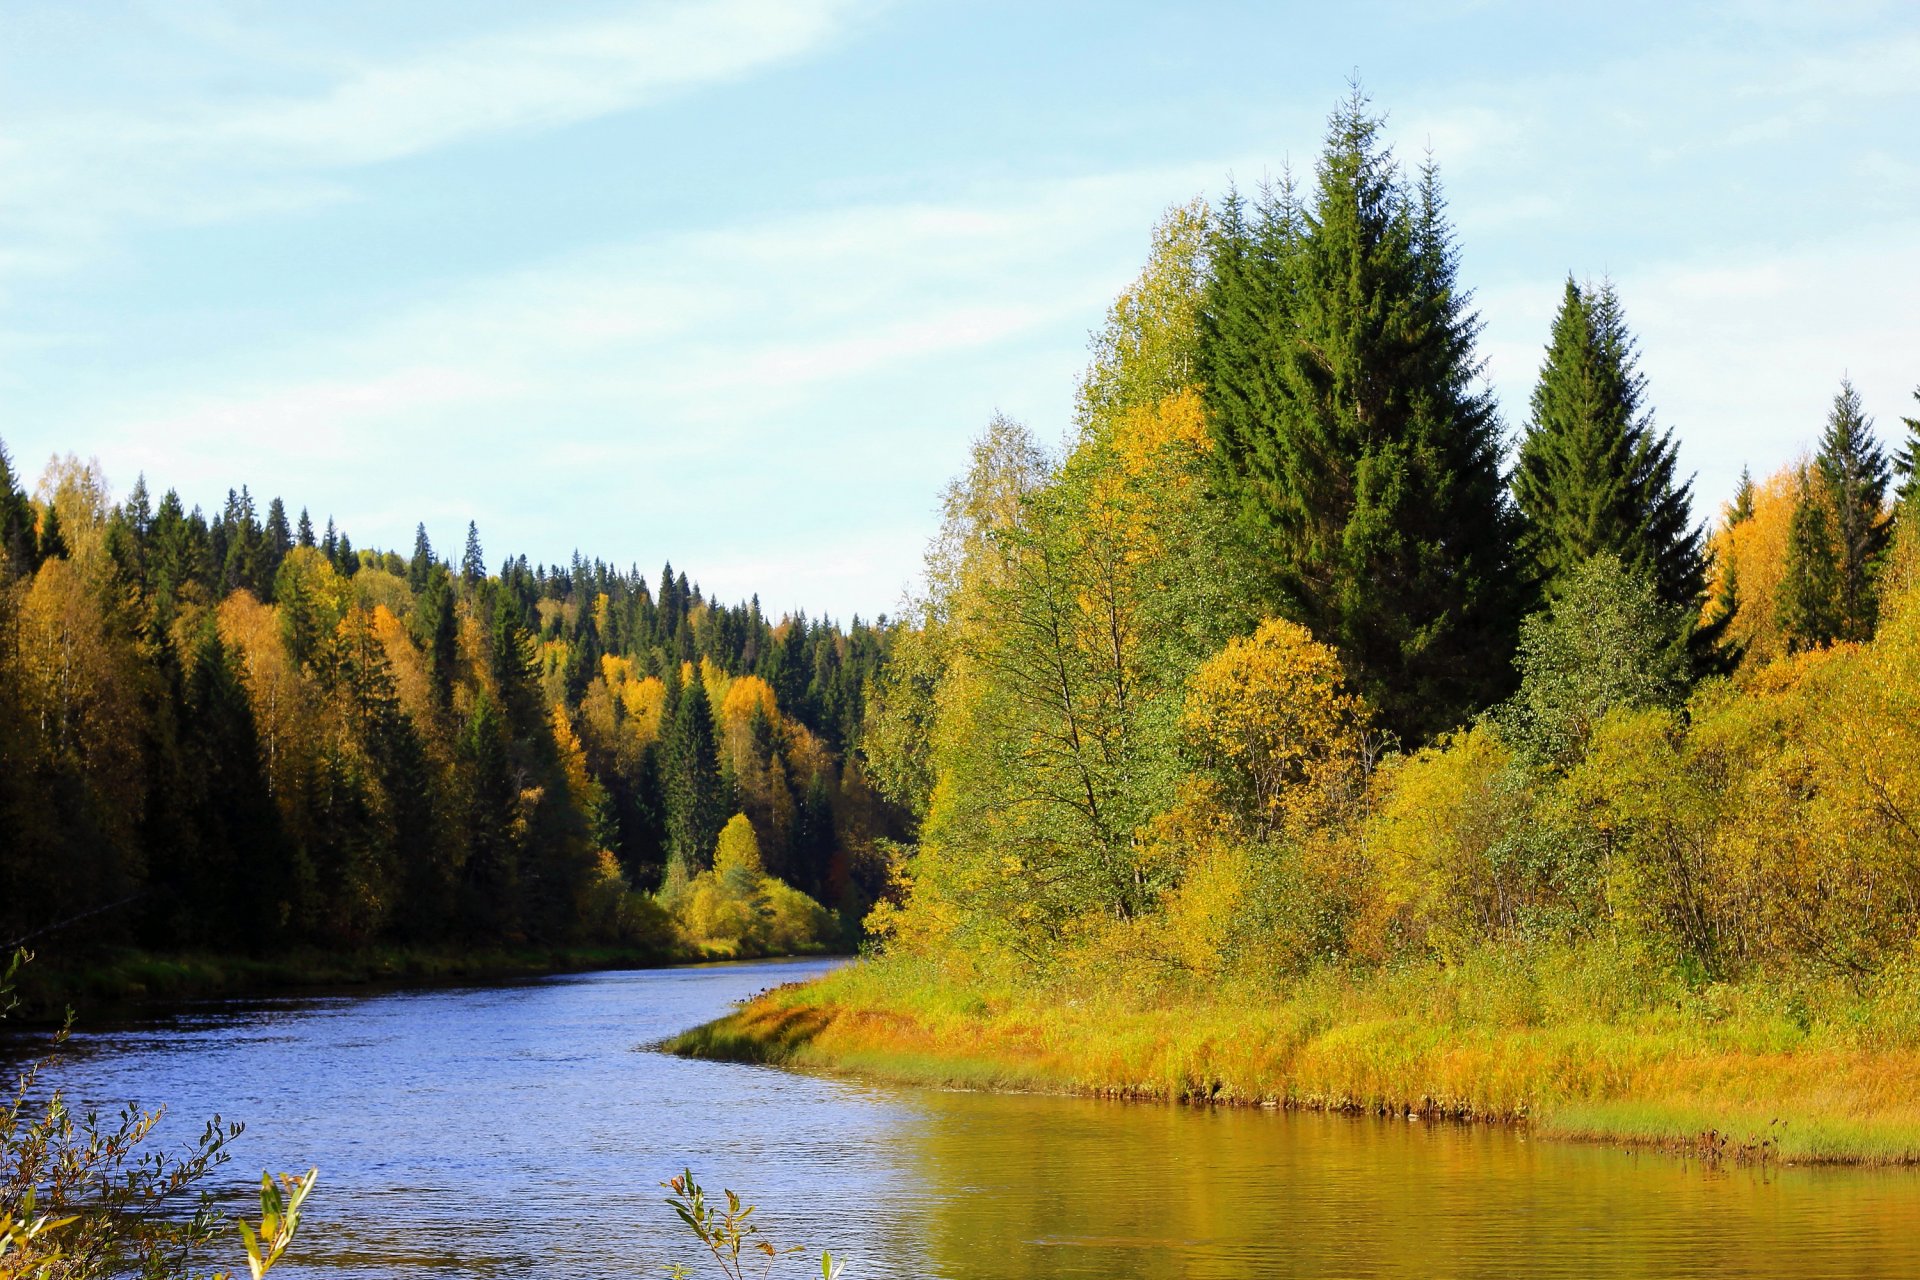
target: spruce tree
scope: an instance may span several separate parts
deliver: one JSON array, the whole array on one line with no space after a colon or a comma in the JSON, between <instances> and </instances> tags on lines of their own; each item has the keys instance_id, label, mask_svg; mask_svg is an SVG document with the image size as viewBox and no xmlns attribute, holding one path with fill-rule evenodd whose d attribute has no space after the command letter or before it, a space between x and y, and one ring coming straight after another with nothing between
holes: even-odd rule
<instances>
[{"instance_id":1,"label":"spruce tree","mask_svg":"<svg viewBox=\"0 0 1920 1280\"><path fill-rule=\"evenodd\" d=\"M1910 500L1916 492L1920 492L1920 443L1920 417L1902 417L1908 435L1893 459L1893 471L1901 478L1896 493L1896 503L1903 514L1911 508ZM1920 388L1915 388L1914 399L1920 403Z\"/></svg>"},{"instance_id":2,"label":"spruce tree","mask_svg":"<svg viewBox=\"0 0 1920 1280\"><path fill-rule=\"evenodd\" d=\"M469 589L484 579L487 575L476 522L470 521L462 562L461 576L464 584Z\"/></svg>"},{"instance_id":3,"label":"spruce tree","mask_svg":"<svg viewBox=\"0 0 1920 1280\"><path fill-rule=\"evenodd\" d=\"M14 574L31 574L38 566L39 561L34 510L13 472L11 459L4 445L0 442L0 555Z\"/></svg>"},{"instance_id":4,"label":"spruce tree","mask_svg":"<svg viewBox=\"0 0 1920 1280\"><path fill-rule=\"evenodd\" d=\"M1790 520L1784 573L1779 585L1777 601L1780 628L1789 653L1825 646L1835 639L1840 628L1836 607L1839 591L1840 571L1826 494L1804 471L1800 478L1796 504Z\"/></svg>"},{"instance_id":5,"label":"spruce tree","mask_svg":"<svg viewBox=\"0 0 1920 1280\"><path fill-rule=\"evenodd\" d=\"M1749 468L1744 465L1736 488L1735 495L1727 511L1727 524L1730 528L1753 518L1755 507L1755 488Z\"/></svg>"},{"instance_id":6,"label":"spruce tree","mask_svg":"<svg viewBox=\"0 0 1920 1280\"><path fill-rule=\"evenodd\" d=\"M1830 513L1836 556L1836 580L1833 613L1835 639L1862 642L1871 638L1877 622L1878 604L1875 575L1887 544L1889 528L1884 507L1890 477L1887 461L1851 380L1843 380L1830 412L1815 461Z\"/></svg>"},{"instance_id":7,"label":"spruce tree","mask_svg":"<svg viewBox=\"0 0 1920 1280\"><path fill-rule=\"evenodd\" d=\"M308 510L303 507L300 513L296 533L296 542L298 546L311 549L317 545L314 530Z\"/></svg>"},{"instance_id":8,"label":"spruce tree","mask_svg":"<svg viewBox=\"0 0 1920 1280\"><path fill-rule=\"evenodd\" d=\"M667 754L666 775L667 839L669 856L691 875L710 865L718 833L726 815L710 704L702 681L696 674L679 693Z\"/></svg>"},{"instance_id":9,"label":"spruce tree","mask_svg":"<svg viewBox=\"0 0 1920 1280\"><path fill-rule=\"evenodd\" d=\"M61 529L57 511L53 505L48 504L41 518L38 540L37 563L43 563L49 560L67 558L71 551Z\"/></svg>"},{"instance_id":10,"label":"spruce tree","mask_svg":"<svg viewBox=\"0 0 1920 1280\"><path fill-rule=\"evenodd\" d=\"M282 561L295 542L282 500L276 495L270 503L261 552L260 579L263 585L270 587Z\"/></svg>"},{"instance_id":11,"label":"spruce tree","mask_svg":"<svg viewBox=\"0 0 1920 1280\"><path fill-rule=\"evenodd\" d=\"M435 557L423 522L417 525L415 546L408 567L407 575L409 586L417 596L426 588L431 571L435 563Z\"/></svg>"},{"instance_id":12,"label":"spruce tree","mask_svg":"<svg viewBox=\"0 0 1920 1280\"><path fill-rule=\"evenodd\" d=\"M1611 282L1583 288L1569 276L1554 323L1513 478L1514 497L1524 522L1523 546L1530 571L1551 598L1593 555L1612 554L1632 573L1648 574L1662 603L1694 612L1705 594L1701 530L1691 522L1690 482L1677 479L1677 447L1671 433L1658 431L1644 402L1646 379L1637 366L1637 349Z\"/></svg>"},{"instance_id":13,"label":"spruce tree","mask_svg":"<svg viewBox=\"0 0 1920 1280\"><path fill-rule=\"evenodd\" d=\"M443 711L450 710L457 671L457 615L451 586L445 569L436 565L420 607L420 634L426 649L430 687L435 704Z\"/></svg>"},{"instance_id":14,"label":"spruce tree","mask_svg":"<svg viewBox=\"0 0 1920 1280\"><path fill-rule=\"evenodd\" d=\"M1254 555L1272 575L1266 605L1334 645L1391 727L1416 742L1457 723L1506 692L1520 601L1513 565L1514 517L1501 478L1499 426L1474 348L1480 325L1457 281L1456 255L1433 167L1411 186L1380 137L1381 123L1357 89L1333 117L1308 205L1284 187L1251 213L1231 198L1223 215L1201 317L1200 373L1214 437L1218 487L1235 509Z\"/></svg>"}]
</instances>

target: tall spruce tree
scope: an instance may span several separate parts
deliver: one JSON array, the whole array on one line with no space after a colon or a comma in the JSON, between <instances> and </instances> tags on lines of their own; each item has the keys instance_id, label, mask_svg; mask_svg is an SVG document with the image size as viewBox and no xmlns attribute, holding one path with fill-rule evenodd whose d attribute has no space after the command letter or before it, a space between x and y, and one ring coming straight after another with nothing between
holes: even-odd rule
<instances>
[{"instance_id":1,"label":"tall spruce tree","mask_svg":"<svg viewBox=\"0 0 1920 1280\"><path fill-rule=\"evenodd\" d=\"M482 549L476 522L470 521L463 555L461 573L463 584L469 589L487 577Z\"/></svg>"},{"instance_id":2,"label":"tall spruce tree","mask_svg":"<svg viewBox=\"0 0 1920 1280\"><path fill-rule=\"evenodd\" d=\"M1829 645L1839 633L1837 610L1840 574L1832 521L1824 488L1803 471L1799 479L1796 503L1789 523L1784 572L1778 587L1777 604L1780 628L1790 653Z\"/></svg>"},{"instance_id":3,"label":"tall spruce tree","mask_svg":"<svg viewBox=\"0 0 1920 1280\"><path fill-rule=\"evenodd\" d=\"M1916 492L1920 492L1920 417L1903 417L1902 422L1907 429L1908 435L1893 459L1893 471L1901 478L1896 493L1896 502L1902 514L1911 508L1910 500ZM1912 393L1916 402L1920 402L1920 387Z\"/></svg>"},{"instance_id":4,"label":"tall spruce tree","mask_svg":"<svg viewBox=\"0 0 1920 1280\"><path fill-rule=\"evenodd\" d=\"M1200 367L1221 491L1234 507L1256 558L1271 572L1268 605L1338 647L1361 686L1396 731L1416 742L1454 725L1508 690L1520 599L1513 565L1515 519L1501 477L1499 424L1474 350L1480 324L1457 280L1457 258L1433 166L1411 185L1381 139L1381 123L1358 88L1333 115L1310 201L1302 203L1287 184L1250 209L1232 196L1223 211L1201 316Z\"/></svg>"},{"instance_id":5,"label":"tall spruce tree","mask_svg":"<svg viewBox=\"0 0 1920 1280\"><path fill-rule=\"evenodd\" d=\"M35 514L31 503L19 484L4 443L0 443L0 556L13 574L28 574L36 569L39 562Z\"/></svg>"},{"instance_id":6,"label":"tall spruce tree","mask_svg":"<svg viewBox=\"0 0 1920 1280\"><path fill-rule=\"evenodd\" d=\"M1836 562L1833 613L1835 639L1854 641L1870 640L1877 623L1878 603L1875 576L1888 541L1889 527L1884 506L1890 478L1888 463L1852 382L1844 378L1830 410L1815 461L1831 517Z\"/></svg>"},{"instance_id":7,"label":"tall spruce tree","mask_svg":"<svg viewBox=\"0 0 1920 1280\"><path fill-rule=\"evenodd\" d=\"M409 586L417 596L425 590L436 559L424 523L417 524L415 547L409 561L407 575Z\"/></svg>"},{"instance_id":8,"label":"tall spruce tree","mask_svg":"<svg viewBox=\"0 0 1920 1280\"><path fill-rule=\"evenodd\" d=\"M704 685L697 672L679 693L667 751L665 788L668 854L689 876L711 865L715 844L726 815L711 709Z\"/></svg>"},{"instance_id":9,"label":"tall spruce tree","mask_svg":"<svg viewBox=\"0 0 1920 1280\"><path fill-rule=\"evenodd\" d=\"M1595 555L1612 554L1631 572L1648 575L1662 604L1697 612L1705 592L1702 532L1691 517L1690 483L1677 478L1677 447L1671 433L1658 431L1645 404L1646 379L1637 366L1637 349L1611 282L1583 288L1569 276L1554 324L1513 476L1514 498L1524 521L1523 547L1531 571L1548 596L1554 597L1576 569Z\"/></svg>"}]
</instances>

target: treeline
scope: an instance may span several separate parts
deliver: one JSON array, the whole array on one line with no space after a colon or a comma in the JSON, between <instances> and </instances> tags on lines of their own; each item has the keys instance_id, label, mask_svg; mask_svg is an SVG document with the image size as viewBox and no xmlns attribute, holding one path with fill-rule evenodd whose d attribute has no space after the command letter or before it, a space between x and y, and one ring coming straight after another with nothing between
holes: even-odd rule
<instances>
[{"instance_id":1,"label":"treeline","mask_svg":"<svg viewBox=\"0 0 1920 1280\"><path fill-rule=\"evenodd\" d=\"M544 567L513 556L489 573L473 525L456 564L437 554L422 525L410 554L356 549L330 519L321 531L273 498L263 516L244 488L210 519L169 492L155 505L143 479L117 503L96 466L56 459L30 499L0 448L0 942L78 922L59 938L224 950L412 944L459 947L598 942L738 947L838 929L819 909L768 896L761 877L858 918L879 889L884 868L872 848L899 819L866 785L857 756L866 691L892 644L890 626L764 616L757 602L723 605L668 565L656 583L596 560ZM760 871L740 883L731 931L689 926L686 911L729 817L746 814Z\"/></svg>"},{"instance_id":2,"label":"treeline","mask_svg":"<svg viewBox=\"0 0 1920 1280\"><path fill-rule=\"evenodd\" d=\"M1474 950L1596 945L1695 977L1796 974L1864 980L1911 963L1920 899L1920 605L1910 586L1920 555L1914 440L1889 461L1852 386L1843 383L1813 456L1741 491L1712 529L1696 522L1672 432L1656 423L1623 299L1611 283L1567 280L1524 425L1509 440L1483 379L1476 320L1434 165L1405 172L1358 92L1334 114L1312 178L1174 208L1157 228L1145 272L1112 306L1081 388L1077 436L1054 457L1016 424L996 419L951 489L921 598L879 685L865 744L882 787L921 819L917 842L895 867L899 890L871 918L894 951L1016 980L1060 972L1117 981L1277 981L1316 966L1458 960Z\"/></svg>"}]
</instances>

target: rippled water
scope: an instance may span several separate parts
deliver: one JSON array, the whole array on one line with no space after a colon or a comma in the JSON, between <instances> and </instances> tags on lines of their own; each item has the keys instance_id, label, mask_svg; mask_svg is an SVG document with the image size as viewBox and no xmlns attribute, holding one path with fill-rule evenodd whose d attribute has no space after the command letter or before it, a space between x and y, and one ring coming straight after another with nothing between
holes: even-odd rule
<instances>
[{"instance_id":1,"label":"rippled water","mask_svg":"<svg viewBox=\"0 0 1920 1280\"><path fill-rule=\"evenodd\" d=\"M505 986L207 1005L162 1022L84 1035L61 1077L74 1094L103 1103L169 1103L169 1142L213 1112L248 1121L227 1184L244 1193L245 1169L323 1167L293 1274L349 1276L658 1277L668 1259L690 1256L655 1184L690 1163L710 1187L732 1185L759 1202L775 1234L849 1259L849 1277L1527 1277L1920 1276L1920 1173L1721 1169L1597 1147L1532 1142L1509 1130L1241 1111L892 1089L798 1076L766 1068L680 1061L645 1047L759 989L820 970L819 961L566 976Z\"/></svg>"}]
</instances>

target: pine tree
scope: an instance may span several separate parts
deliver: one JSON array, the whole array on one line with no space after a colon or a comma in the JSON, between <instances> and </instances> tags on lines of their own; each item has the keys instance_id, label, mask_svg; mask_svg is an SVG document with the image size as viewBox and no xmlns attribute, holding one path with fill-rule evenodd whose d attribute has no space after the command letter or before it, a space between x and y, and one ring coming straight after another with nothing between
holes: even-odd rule
<instances>
[{"instance_id":1,"label":"pine tree","mask_svg":"<svg viewBox=\"0 0 1920 1280\"><path fill-rule=\"evenodd\" d=\"M1697 610L1705 591L1701 530L1691 522L1690 484L1676 479L1677 447L1670 432L1658 432L1644 403L1646 379L1637 367L1637 350L1611 282L1582 289L1570 276L1554 323L1513 479L1514 495L1525 525L1523 545L1532 572L1551 597L1576 569L1597 554L1613 554L1630 571L1650 574L1662 603Z\"/></svg>"},{"instance_id":2,"label":"pine tree","mask_svg":"<svg viewBox=\"0 0 1920 1280\"><path fill-rule=\"evenodd\" d=\"M326 525L325 532L319 544L319 548L328 561L338 567L339 551L339 538L333 518L329 515Z\"/></svg>"},{"instance_id":3,"label":"pine tree","mask_svg":"<svg viewBox=\"0 0 1920 1280\"><path fill-rule=\"evenodd\" d=\"M1515 527L1501 477L1499 428L1490 392L1476 387L1478 320L1456 278L1456 256L1433 167L1410 187L1380 137L1381 123L1357 89L1333 116L1310 207L1301 207L1286 186L1249 217L1236 199L1224 211L1202 314L1201 371L1221 491L1235 507L1254 554L1272 572L1269 606L1335 645L1392 728L1417 741L1455 724L1509 688L1519 596L1511 558Z\"/></svg>"},{"instance_id":4,"label":"pine tree","mask_svg":"<svg viewBox=\"0 0 1920 1280\"><path fill-rule=\"evenodd\" d=\"M1888 541L1889 528L1884 507L1890 478L1887 461L1852 383L1844 378L1827 420L1815 460L1833 526L1837 574L1833 613L1835 639L1861 642L1871 638L1877 622L1878 602L1874 576Z\"/></svg>"},{"instance_id":5,"label":"pine tree","mask_svg":"<svg viewBox=\"0 0 1920 1280\"><path fill-rule=\"evenodd\" d=\"M1839 624L1836 607L1841 577L1825 492L1803 472L1795 507L1789 523L1785 570L1778 589L1779 624L1790 653L1829 645L1838 634Z\"/></svg>"},{"instance_id":6,"label":"pine tree","mask_svg":"<svg viewBox=\"0 0 1920 1280\"><path fill-rule=\"evenodd\" d=\"M470 520L462 562L461 576L464 584L469 589L487 577L484 559L476 523Z\"/></svg>"},{"instance_id":7,"label":"pine tree","mask_svg":"<svg viewBox=\"0 0 1920 1280\"><path fill-rule=\"evenodd\" d=\"M298 546L306 548L314 548L316 544L315 534L308 510L302 507L297 525L296 542Z\"/></svg>"}]
</instances>

